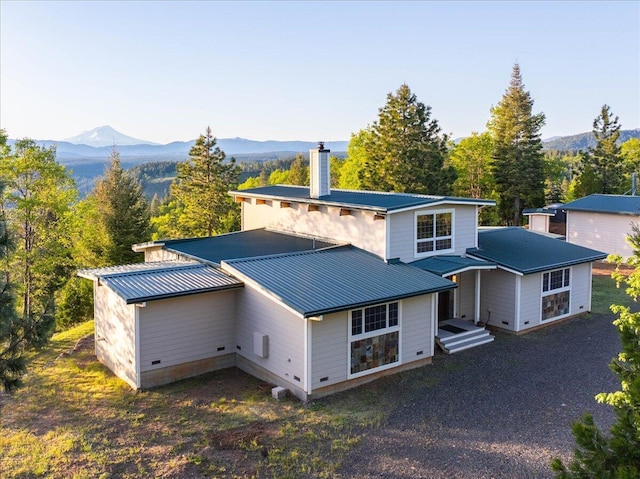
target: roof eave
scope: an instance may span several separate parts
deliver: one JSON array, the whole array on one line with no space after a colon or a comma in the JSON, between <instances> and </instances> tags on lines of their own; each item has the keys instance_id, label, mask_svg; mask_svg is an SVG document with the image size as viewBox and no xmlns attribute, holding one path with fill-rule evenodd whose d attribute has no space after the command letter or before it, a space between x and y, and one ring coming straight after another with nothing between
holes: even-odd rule
<instances>
[{"instance_id":1,"label":"roof eave","mask_svg":"<svg viewBox=\"0 0 640 479\"><path fill-rule=\"evenodd\" d=\"M236 284L192 290L155 295L143 296L131 298L125 298L126 304L136 304L145 302L193 295L212 292L224 291L243 288L245 284Z\"/></svg>"}]
</instances>

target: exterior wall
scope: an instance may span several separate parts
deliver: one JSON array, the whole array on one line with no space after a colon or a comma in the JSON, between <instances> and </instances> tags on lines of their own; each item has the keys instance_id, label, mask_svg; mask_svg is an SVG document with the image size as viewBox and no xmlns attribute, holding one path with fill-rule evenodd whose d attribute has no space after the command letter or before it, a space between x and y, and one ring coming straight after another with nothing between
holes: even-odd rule
<instances>
[{"instance_id":1,"label":"exterior wall","mask_svg":"<svg viewBox=\"0 0 640 479\"><path fill-rule=\"evenodd\" d=\"M633 249L626 240L626 236L632 232L631 224L640 222L640 216L595 213L574 211L567 211L567 232L566 237L568 242L612 254L619 254L625 259L633 255Z\"/></svg>"},{"instance_id":2,"label":"exterior wall","mask_svg":"<svg viewBox=\"0 0 640 479\"><path fill-rule=\"evenodd\" d=\"M464 256L468 248L477 247L477 207L473 205L457 205L453 206L442 205L435 207L390 214L388 216L390 224L389 254L388 258L398 258L404 262L412 262L419 258L415 254L416 243L415 222L416 211L425 212L449 209L455 209L454 217L453 240L454 251L448 254ZM436 251L433 255L439 255Z\"/></svg>"},{"instance_id":3,"label":"exterior wall","mask_svg":"<svg viewBox=\"0 0 640 479\"><path fill-rule=\"evenodd\" d=\"M237 310L235 351L238 357L237 366L249 373L289 389L300 397L304 395L305 375L305 320L286 309L250 286L246 283L244 289L237 291ZM254 355L254 331L268 336L268 356L264 358Z\"/></svg>"},{"instance_id":4,"label":"exterior wall","mask_svg":"<svg viewBox=\"0 0 640 479\"><path fill-rule=\"evenodd\" d=\"M324 316L322 321L312 321L311 383L312 387L312 396L318 397L320 389L327 388L332 392L350 388L367 381L379 377L379 371L373 370L371 374L348 380L349 360L349 312L345 311ZM434 338L432 326L432 309L433 295L424 295L418 297L405 299L400 302L400 322L401 326L400 339L400 360L396 365L401 368L411 363L421 363L429 362L432 355ZM397 368L389 369L395 372Z\"/></svg>"},{"instance_id":5,"label":"exterior wall","mask_svg":"<svg viewBox=\"0 0 640 479\"><path fill-rule=\"evenodd\" d=\"M233 356L235 352L235 305L236 291L222 291L147 302L145 308L139 308L139 346L140 370L147 380L140 387L147 388L207 372L211 370L234 365ZM202 362L210 358L227 356L232 355L231 360ZM151 371L155 374L143 374ZM190 364L195 367L186 366Z\"/></svg>"},{"instance_id":6,"label":"exterior wall","mask_svg":"<svg viewBox=\"0 0 640 479\"><path fill-rule=\"evenodd\" d=\"M493 270L482 271L481 280L480 319L492 326L515 331L516 309L516 275L499 269Z\"/></svg>"},{"instance_id":7,"label":"exterior wall","mask_svg":"<svg viewBox=\"0 0 640 479\"><path fill-rule=\"evenodd\" d=\"M129 305L114 292L106 286L99 286L98 282L94 282L95 318L95 346L96 356L98 360L131 386L137 388L135 344L135 319L136 313L134 305Z\"/></svg>"},{"instance_id":8,"label":"exterior wall","mask_svg":"<svg viewBox=\"0 0 640 479\"><path fill-rule=\"evenodd\" d=\"M145 262L166 261L185 259L182 256L176 253L162 249L162 246L153 247L145 249Z\"/></svg>"},{"instance_id":9,"label":"exterior wall","mask_svg":"<svg viewBox=\"0 0 640 479\"><path fill-rule=\"evenodd\" d=\"M279 201L267 201L266 204L258 205L255 198L250 198L242 202L242 229L247 230L265 227L274 229L279 231L320 237L342 242L348 242L358 247L384 258L385 254L386 221L382 220L374 220L374 212L368 211L351 210L351 215L340 216L341 208L320 206L318 211L308 211L308 205L292 202L290 207L282 208Z\"/></svg>"},{"instance_id":10,"label":"exterior wall","mask_svg":"<svg viewBox=\"0 0 640 479\"><path fill-rule=\"evenodd\" d=\"M549 215L531 214L529 217L529 229L533 231L544 232L544 233L549 232Z\"/></svg>"},{"instance_id":11,"label":"exterior wall","mask_svg":"<svg viewBox=\"0 0 640 479\"><path fill-rule=\"evenodd\" d=\"M518 323L516 325L515 331L519 331L531 328L541 324L542 306L542 273L537 273L520 277L520 299ZM545 321L547 324L550 320Z\"/></svg>"},{"instance_id":12,"label":"exterior wall","mask_svg":"<svg viewBox=\"0 0 640 479\"><path fill-rule=\"evenodd\" d=\"M457 294L457 316L462 319L473 320L475 316L475 291L476 271L468 271L461 274L457 275L458 281L457 280L458 287L454 294Z\"/></svg>"}]
</instances>

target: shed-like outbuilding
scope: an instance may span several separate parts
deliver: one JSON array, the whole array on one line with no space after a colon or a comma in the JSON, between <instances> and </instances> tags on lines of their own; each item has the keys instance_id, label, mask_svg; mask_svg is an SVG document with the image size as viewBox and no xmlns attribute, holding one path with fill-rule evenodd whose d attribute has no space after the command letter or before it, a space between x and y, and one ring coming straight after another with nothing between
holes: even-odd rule
<instances>
[{"instance_id":1,"label":"shed-like outbuilding","mask_svg":"<svg viewBox=\"0 0 640 479\"><path fill-rule=\"evenodd\" d=\"M632 225L640 223L640 196L593 194L566 204L562 207L567 212L567 227L566 240L570 243L600 250L610 254L620 255L625 259L633 255L634 251L632 245L627 241L627 237L632 233Z\"/></svg>"},{"instance_id":2,"label":"shed-like outbuilding","mask_svg":"<svg viewBox=\"0 0 640 479\"><path fill-rule=\"evenodd\" d=\"M591 311L591 273L592 263L605 258L606 254L592 249L571 244L544 234L515 227L507 228L490 228L479 231L478 239L479 247L466 251L470 257L491 261L498 265L497 269L482 271L481 306L489 325L517 333Z\"/></svg>"}]
</instances>

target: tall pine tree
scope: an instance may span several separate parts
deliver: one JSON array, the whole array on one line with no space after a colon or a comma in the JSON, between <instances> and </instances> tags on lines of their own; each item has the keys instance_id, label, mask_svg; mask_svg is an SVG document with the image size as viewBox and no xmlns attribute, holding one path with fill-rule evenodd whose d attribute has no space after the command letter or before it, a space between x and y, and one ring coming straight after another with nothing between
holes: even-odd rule
<instances>
[{"instance_id":1,"label":"tall pine tree","mask_svg":"<svg viewBox=\"0 0 640 479\"><path fill-rule=\"evenodd\" d=\"M509 225L521 225L521 211L527 207L538 207L544 204L544 166L540 130L545 122L544 113L532 114L533 102L530 93L526 91L523 83L519 65L516 63L513 68L510 84L498 105L491 109L491 117L487 126L493 136L494 144L492 169L499 198L498 207L502 221Z\"/></svg>"},{"instance_id":2,"label":"tall pine tree","mask_svg":"<svg viewBox=\"0 0 640 479\"><path fill-rule=\"evenodd\" d=\"M618 122L618 117L613 117L609 105L602 106L600 115L593 121L593 133L597 142L595 147L591 147L583 156L581 167L581 176L585 175L584 179L579 178L578 182L580 186L579 191L585 195L594 193L611 194L622 193L623 176L624 172L624 159L621 153L621 148L618 142L621 126Z\"/></svg>"},{"instance_id":3,"label":"tall pine tree","mask_svg":"<svg viewBox=\"0 0 640 479\"><path fill-rule=\"evenodd\" d=\"M360 183L363 188L372 190L432 194L449 194L456 177L454 169L445 163L448 156L447 136L442 133L437 121L431 118L431 107L419 102L408 86L403 83L395 93L388 93L386 105L379 110L379 118L370 128L370 134L359 134L354 137L364 140L359 147L364 157L364 164L360 174Z\"/></svg>"},{"instance_id":4,"label":"tall pine tree","mask_svg":"<svg viewBox=\"0 0 640 479\"><path fill-rule=\"evenodd\" d=\"M228 194L228 191L237 187L240 173L240 169L235 164L235 158L225 162L226 155L216 144L216 140L208 127L205 134L199 137L189 153L190 158L177 166L177 176L171 187L171 194L180 212L177 227L181 235L188 236L209 236L236 230L239 225L239 209Z\"/></svg>"}]
</instances>

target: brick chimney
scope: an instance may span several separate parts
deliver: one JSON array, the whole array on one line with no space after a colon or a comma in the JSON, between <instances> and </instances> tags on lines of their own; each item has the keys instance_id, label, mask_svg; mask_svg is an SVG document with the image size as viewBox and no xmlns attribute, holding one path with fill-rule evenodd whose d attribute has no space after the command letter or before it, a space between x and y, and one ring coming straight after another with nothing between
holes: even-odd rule
<instances>
[{"instance_id":1,"label":"brick chimney","mask_svg":"<svg viewBox=\"0 0 640 479\"><path fill-rule=\"evenodd\" d=\"M330 150L324 148L324 143L319 141L317 149L310 149L310 196L317 199L321 197L330 195L330 165L329 156Z\"/></svg>"}]
</instances>

